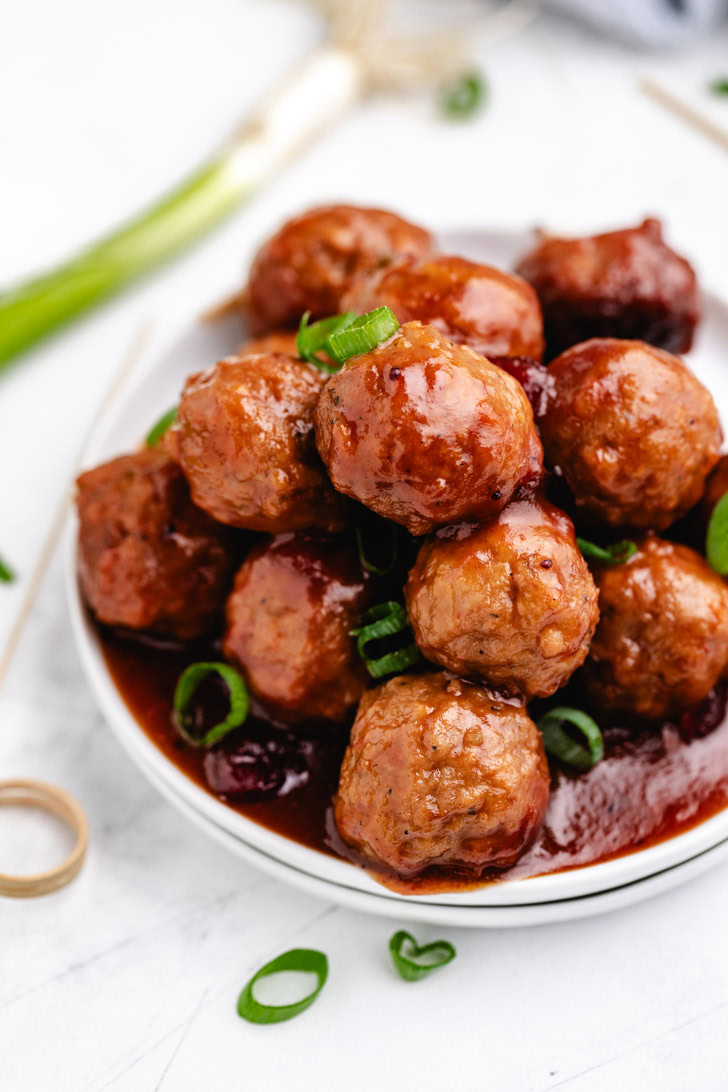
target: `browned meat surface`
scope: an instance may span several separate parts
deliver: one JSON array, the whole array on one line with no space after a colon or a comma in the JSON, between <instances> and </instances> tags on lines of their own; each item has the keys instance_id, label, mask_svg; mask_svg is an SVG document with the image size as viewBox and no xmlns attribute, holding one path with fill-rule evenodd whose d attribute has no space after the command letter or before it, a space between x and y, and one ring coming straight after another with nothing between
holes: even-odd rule
<instances>
[{"instance_id":1,"label":"browned meat surface","mask_svg":"<svg viewBox=\"0 0 728 1092\"><path fill-rule=\"evenodd\" d=\"M522 387L513 377L464 346L454 345L432 327L415 322L406 324L393 338L372 351L351 359L323 388L315 416L317 446L336 489L368 506L380 515L404 525L412 534L421 535L440 525L467 519L484 519L499 513L521 485L538 480L542 469L542 449L534 426L532 410Z\"/></svg>"},{"instance_id":2,"label":"browned meat surface","mask_svg":"<svg viewBox=\"0 0 728 1092\"><path fill-rule=\"evenodd\" d=\"M561 472L574 493L578 510L595 521L616 527L665 529L701 498L706 477L718 459L722 435L718 415L711 395L679 358L639 341L593 339L564 352L547 370L554 383L548 395L546 410L539 423L547 464Z\"/></svg>"},{"instance_id":3,"label":"browned meat surface","mask_svg":"<svg viewBox=\"0 0 728 1092\"><path fill-rule=\"evenodd\" d=\"M226 358L207 371L189 377L182 394L176 423L168 435L168 446L187 476L194 502L222 523L252 530L274 533L310 528L339 529L345 522L344 503L331 487L315 449L312 415L326 374L283 353L264 353Z\"/></svg>"},{"instance_id":4,"label":"browned meat surface","mask_svg":"<svg viewBox=\"0 0 728 1092\"><path fill-rule=\"evenodd\" d=\"M432 866L458 866L477 873L490 866L510 867L534 838L541 823L549 795L549 774L540 734L522 707L506 704L481 689L438 673L419 676L400 676L363 696L342 766L334 813L343 839L371 861L408 877Z\"/></svg>"},{"instance_id":5,"label":"browned meat surface","mask_svg":"<svg viewBox=\"0 0 728 1092\"><path fill-rule=\"evenodd\" d=\"M252 691L277 715L290 720L315 719L343 721L366 688L367 674L349 632L369 604L371 581L348 543L340 539L304 534L287 534L260 545L250 553L238 573L226 607L227 625L223 646L227 658L242 669Z\"/></svg>"},{"instance_id":6,"label":"browned meat surface","mask_svg":"<svg viewBox=\"0 0 728 1092\"><path fill-rule=\"evenodd\" d=\"M583 238L567 239L544 235L534 249L520 261L517 270L536 289L542 305L549 354L553 356L575 344L593 337L614 337L641 340L679 354L690 349L699 316L699 307L696 276L690 264L674 252L663 240L660 221L648 218L638 227Z\"/></svg>"},{"instance_id":7,"label":"browned meat surface","mask_svg":"<svg viewBox=\"0 0 728 1092\"><path fill-rule=\"evenodd\" d=\"M360 278L404 255L420 255L431 251L432 241L428 232L388 211L340 205L314 209L289 221L260 248L252 264L245 299L244 308L252 333L256 334L297 325L302 314L308 310L315 319L339 313L343 295Z\"/></svg>"},{"instance_id":8,"label":"browned meat surface","mask_svg":"<svg viewBox=\"0 0 728 1092\"><path fill-rule=\"evenodd\" d=\"M564 684L585 659L598 618L597 593L592 576L576 544L573 526L568 516L542 499L526 499L512 503L491 522L445 529L423 543L404 592L416 640L426 658L458 674L485 679L494 689L520 694L526 699L548 696Z\"/></svg>"},{"instance_id":9,"label":"browned meat surface","mask_svg":"<svg viewBox=\"0 0 728 1092\"><path fill-rule=\"evenodd\" d=\"M162 451L145 450L112 460L81 475L77 483L79 577L85 599L98 618L105 623L187 640L207 633L218 619L238 556L230 532L193 505L186 482L178 466Z\"/></svg>"},{"instance_id":10,"label":"browned meat surface","mask_svg":"<svg viewBox=\"0 0 728 1092\"><path fill-rule=\"evenodd\" d=\"M650 534L642 540L638 553L623 565L599 565L595 574L599 590L600 619L586 666L588 691L596 709L654 718L673 716L705 698L728 667L728 588L697 552Z\"/></svg>"},{"instance_id":11,"label":"browned meat surface","mask_svg":"<svg viewBox=\"0 0 728 1092\"><path fill-rule=\"evenodd\" d=\"M540 360L543 353L543 323L538 298L532 287L520 277L456 256L415 257L390 265L355 285L342 302L342 309L362 313L384 305L389 306L402 323L417 320L435 327L451 341L467 345L482 355L522 356Z\"/></svg>"}]
</instances>

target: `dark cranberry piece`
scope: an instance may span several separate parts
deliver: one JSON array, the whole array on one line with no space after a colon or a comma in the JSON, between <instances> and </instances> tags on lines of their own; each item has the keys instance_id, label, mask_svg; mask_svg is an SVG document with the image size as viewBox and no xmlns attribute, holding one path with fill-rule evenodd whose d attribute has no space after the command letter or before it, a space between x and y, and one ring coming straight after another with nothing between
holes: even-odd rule
<instances>
[{"instance_id":1,"label":"dark cranberry piece","mask_svg":"<svg viewBox=\"0 0 728 1092\"><path fill-rule=\"evenodd\" d=\"M521 383L532 407L536 419L544 415L548 396L553 385L553 377L550 376L546 367L531 358L518 356L488 356L489 361L507 372Z\"/></svg>"},{"instance_id":2,"label":"dark cranberry piece","mask_svg":"<svg viewBox=\"0 0 728 1092\"><path fill-rule=\"evenodd\" d=\"M308 758L312 745L289 732L285 732L263 723L242 727L218 747L208 752L203 759L204 774L210 789L218 795L237 800L251 800L274 796L284 796L308 781L310 774Z\"/></svg>"},{"instance_id":3,"label":"dark cranberry piece","mask_svg":"<svg viewBox=\"0 0 728 1092\"><path fill-rule=\"evenodd\" d=\"M728 689L725 683L719 683L702 702L683 713L679 723L679 730L682 737L687 740L704 737L718 727L724 721L728 699Z\"/></svg>"}]
</instances>

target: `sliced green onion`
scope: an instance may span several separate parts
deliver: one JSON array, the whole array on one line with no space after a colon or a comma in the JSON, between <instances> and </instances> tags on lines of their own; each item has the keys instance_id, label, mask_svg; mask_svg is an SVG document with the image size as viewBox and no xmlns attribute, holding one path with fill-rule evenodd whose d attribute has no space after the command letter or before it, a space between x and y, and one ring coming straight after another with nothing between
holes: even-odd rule
<instances>
[{"instance_id":1,"label":"sliced green onion","mask_svg":"<svg viewBox=\"0 0 728 1092\"><path fill-rule=\"evenodd\" d=\"M15 579L15 575L12 569L5 563L0 556L0 581L7 583L12 583Z\"/></svg>"},{"instance_id":2,"label":"sliced green onion","mask_svg":"<svg viewBox=\"0 0 728 1092\"><path fill-rule=\"evenodd\" d=\"M728 95L728 77L720 77L715 79L709 84L709 88L714 94L721 95Z\"/></svg>"},{"instance_id":3,"label":"sliced green onion","mask_svg":"<svg viewBox=\"0 0 728 1092\"><path fill-rule=\"evenodd\" d=\"M0 296L0 367L15 355L180 251L233 211L242 200L251 194L257 180L252 169L241 170L244 149L250 145L250 138L244 135L239 143L228 146L155 204L81 253L49 272L19 285Z\"/></svg>"},{"instance_id":4,"label":"sliced green onion","mask_svg":"<svg viewBox=\"0 0 728 1092\"><path fill-rule=\"evenodd\" d=\"M193 746L204 747L211 746L245 721L249 708L249 695L244 681L238 672L228 664L216 662L200 662L189 665L183 672L176 685L173 702L175 726L184 739ZM224 720L215 725L199 738L189 731L189 719L188 708L200 684L211 674L218 674L227 687L229 695L229 711Z\"/></svg>"},{"instance_id":5,"label":"sliced green onion","mask_svg":"<svg viewBox=\"0 0 728 1092\"><path fill-rule=\"evenodd\" d=\"M706 538L706 557L711 567L718 573L724 576L728 575L728 492L723 494L716 504L711 515L708 526Z\"/></svg>"},{"instance_id":6,"label":"sliced green onion","mask_svg":"<svg viewBox=\"0 0 728 1092\"><path fill-rule=\"evenodd\" d=\"M369 642L404 632L408 627L407 615L403 606L396 602L390 601L374 606L362 616L358 627L350 631L350 636L357 636L357 648L371 677L380 678L411 666L421 660L421 653L415 644L388 653L376 659L369 659L366 647Z\"/></svg>"},{"instance_id":7,"label":"sliced green onion","mask_svg":"<svg viewBox=\"0 0 728 1092\"><path fill-rule=\"evenodd\" d=\"M299 357L333 375L339 368L328 361L322 360L318 353L326 350L329 336L347 326L357 317L355 312L348 312L320 320L308 326L311 312L307 310L302 317L299 326L296 343Z\"/></svg>"},{"instance_id":8,"label":"sliced green onion","mask_svg":"<svg viewBox=\"0 0 728 1092\"><path fill-rule=\"evenodd\" d=\"M370 641L392 635L404 631L408 624L406 612L402 605L393 601L389 601L374 606L363 615L357 628L350 631L350 635L358 637L357 644L358 652L361 657L366 659L366 645Z\"/></svg>"},{"instance_id":9,"label":"sliced green onion","mask_svg":"<svg viewBox=\"0 0 728 1092\"><path fill-rule=\"evenodd\" d=\"M240 993L237 1004L237 1011L240 1016L250 1022L260 1024L270 1024L288 1020L303 1012L315 1001L326 982L328 975L328 960L325 954L319 951L310 949L294 949L284 953L263 966L249 981ZM281 972L295 972L312 973L317 977L318 983L314 990L299 1001L284 1005L269 1005L258 1002L254 996L254 986L261 979Z\"/></svg>"},{"instance_id":10,"label":"sliced green onion","mask_svg":"<svg viewBox=\"0 0 728 1092\"><path fill-rule=\"evenodd\" d=\"M178 406L175 406L162 415L149 432L146 437L145 443L148 448L155 448L159 443L176 419Z\"/></svg>"},{"instance_id":11,"label":"sliced green onion","mask_svg":"<svg viewBox=\"0 0 728 1092\"><path fill-rule=\"evenodd\" d=\"M390 555L384 566L378 566L367 557L366 551L363 539L363 532L361 526L357 524L355 530L360 563L365 570L375 575L382 576L389 574L394 568L398 558L398 527L394 524L389 525L390 532L392 537Z\"/></svg>"},{"instance_id":12,"label":"sliced green onion","mask_svg":"<svg viewBox=\"0 0 728 1092\"><path fill-rule=\"evenodd\" d=\"M403 929L393 935L389 942L389 950L395 967L402 978L408 981L417 981L455 959L456 951L453 945L445 940L438 940L422 946L418 945L412 935Z\"/></svg>"},{"instance_id":13,"label":"sliced green onion","mask_svg":"<svg viewBox=\"0 0 728 1092\"><path fill-rule=\"evenodd\" d=\"M621 564L630 559L637 551L637 545L631 540L622 540L607 547L602 547L583 538L577 537L577 544L584 557L591 558L610 564Z\"/></svg>"},{"instance_id":14,"label":"sliced green onion","mask_svg":"<svg viewBox=\"0 0 728 1092\"><path fill-rule=\"evenodd\" d=\"M581 771L587 771L597 764L603 757L604 749L602 733L593 718L581 710L568 707L554 707L544 714L538 722L538 727L541 732L546 750L564 763ZM578 729L584 738L585 746L572 739L563 729L564 721Z\"/></svg>"},{"instance_id":15,"label":"sliced green onion","mask_svg":"<svg viewBox=\"0 0 728 1092\"><path fill-rule=\"evenodd\" d=\"M393 335L399 328L399 322L389 307L383 306L354 319L344 327L331 334L326 340L326 351L339 365L343 365L350 357L370 351Z\"/></svg>"},{"instance_id":16,"label":"sliced green onion","mask_svg":"<svg viewBox=\"0 0 728 1092\"><path fill-rule=\"evenodd\" d=\"M445 115L453 119L463 120L471 117L481 108L485 100L486 90L486 84L482 75L476 71L465 72L455 80L445 85L442 92L441 101L441 107Z\"/></svg>"},{"instance_id":17,"label":"sliced green onion","mask_svg":"<svg viewBox=\"0 0 728 1092\"><path fill-rule=\"evenodd\" d=\"M405 648L386 654L379 658L374 660L369 659L365 660L365 665L370 676L374 678L381 678L391 674L398 673L419 662L422 658L419 649L414 643Z\"/></svg>"}]
</instances>

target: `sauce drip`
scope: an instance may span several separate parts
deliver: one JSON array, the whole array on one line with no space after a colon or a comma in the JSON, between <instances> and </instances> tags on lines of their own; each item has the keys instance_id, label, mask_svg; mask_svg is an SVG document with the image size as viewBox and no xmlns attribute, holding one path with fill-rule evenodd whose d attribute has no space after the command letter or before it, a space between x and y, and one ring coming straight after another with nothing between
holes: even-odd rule
<instances>
[{"instance_id":1,"label":"sauce drip","mask_svg":"<svg viewBox=\"0 0 728 1092\"><path fill-rule=\"evenodd\" d=\"M590 772L576 777L552 764L552 790L543 826L535 844L505 873L487 873L477 879L454 870L425 872L412 880L371 871L383 884L407 893L450 891L508 879L542 875L595 863L644 849L695 826L728 806L728 722L725 717L726 689L723 685L677 722L647 727L616 725L604 728L605 759ZM350 726L298 726L294 732L269 720L254 704L251 717L224 744L229 750L246 743L250 761L267 748L265 788L276 794L249 793L243 801L214 792L232 808L269 829L309 847L363 865L338 838L333 822L331 805ZM172 725L170 715L173 691L179 674L191 661L220 658L219 648L209 645L178 647L133 638L98 627L101 646L111 674L132 715L157 746L180 769L209 792L205 751L185 744ZM215 751L208 752L207 771L219 788L229 782ZM588 708L576 682L558 693L558 703ZM530 712L536 720L547 704L534 702ZM246 772L245 785L253 785Z\"/></svg>"}]
</instances>

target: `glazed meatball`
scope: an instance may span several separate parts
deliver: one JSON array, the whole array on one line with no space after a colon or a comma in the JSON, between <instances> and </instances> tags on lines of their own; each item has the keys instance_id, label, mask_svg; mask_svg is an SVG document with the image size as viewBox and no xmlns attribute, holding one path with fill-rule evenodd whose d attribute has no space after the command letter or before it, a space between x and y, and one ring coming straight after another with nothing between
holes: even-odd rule
<instances>
[{"instance_id":1,"label":"glazed meatball","mask_svg":"<svg viewBox=\"0 0 728 1092\"><path fill-rule=\"evenodd\" d=\"M596 578L599 590L600 619L585 669L588 691L596 709L648 718L661 718L676 715L705 698L728 666L728 588L701 556L689 548L649 535L640 542L638 552L624 564L596 567Z\"/></svg>"},{"instance_id":2,"label":"glazed meatball","mask_svg":"<svg viewBox=\"0 0 728 1092\"><path fill-rule=\"evenodd\" d=\"M696 276L690 264L664 243L660 221L649 219L637 227L584 238L568 239L544 236L535 248L517 265L518 272L536 288L542 305L548 350L552 356L577 343L595 337L614 337L643 340L660 348L679 353L690 349L699 316Z\"/></svg>"},{"instance_id":3,"label":"glazed meatball","mask_svg":"<svg viewBox=\"0 0 728 1092\"><path fill-rule=\"evenodd\" d=\"M430 324L454 342L467 345L482 355L525 356L540 360L543 352L543 322L538 298L532 287L519 277L460 257L458 256L410 257L379 271L353 287L342 302L342 309L362 313L384 305L388 305L402 323L415 320Z\"/></svg>"},{"instance_id":4,"label":"glazed meatball","mask_svg":"<svg viewBox=\"0 0 728 1092\"><path fill-rule=\"evenodd\" d=\"M192 504L187 484L177 465L161 450L143 450L135 454L117 458L79 476L77 486L79 576L84 598L102 623L188 640L207 633L220 615L238 555L230 532Z\"/></svg>"},{"instance_id":5,"label":"glazed meatball","mask_svg":"<svg viewBox=\"0 0 728 1092\"><path fill-rule=\"evenodd\" d=\"M717 461L722 437L717 411L711 395L679 358L641 342L595 338L564 352L548 369L554 385L548 396L545 414L539 421L547 463L562 473L574 494L576 507L598 524L664 529L685 512L702 496L706 476Z\"/></svg>"},{"instance_id":6,"label":"glazed meatball","mask_svg":"<svg viewBox=\"0 0 728 1092\"><path fill-rule=\"evenodd\" d=\"M297 342L297 331L284 330L273 332L249 339L241 344L236 351L235 355L247 355L253 353L284 353L293 357L298 357Z\"/></svg>"},{"instance_id":7,"label":"glazed meatball","mask_svg":"<svg viewBox=\"0 0 728 1092\"><path fill-rule=\"evenodd\" d=\"M288 534L253 549L236 576L234 589L226 604L225 656L242 669L252 692L283 720L318 719L342 721L353 708L366 688L367 674L350 633L369 604L371 582L350 546L340 539L302 534Z\"/></svg>"},{"instance_id":8,"label":"glazed meatball","mask_svg":"<svg viewBox=\"0 0 728 1092\"><path fill-rule=\"evenodd\" d=\"M297 325L302 314L309 310L315 319L338 313L342 297L358 279L402 256L425 254L431 249L432 241L428 232L387 211L342 205L334 205L315 209L288 221L258 252L251 267L244 305L247 320L253 334Z\"/></svg>"},{"instance_id":9,"label":"glazed meatball","mask_svg":"<svg viewBox=\"0 0 728 1092\"><path fill-rule=\"evenodd\" d=\"M491 522L445 529L423 543L404 592L415 639L426 658L458 674L482 678L497 690L521 694L525 700L552 695L584 661L598 618L597 593L592 576L577 546L572 522L566 515L543 499L527 499L512 503Z\"/></svg>"},{"instance_id":10,"label":"glazed meatball","mask_svg":"<svg viewBox=\"0 0 728 1092\"><path fill-rule=\"evenodd\" d=\"M723 495L728 491L728 455L722 455L707 480L704 494L700 504L700 513L703 518L706 529L714 508Z\"/></svg>"},{"instance_id":11,"label":"glazed meatball","mask_svg":"<svg viewBox=\"0 0 728 1092\"><path fill-rule=\"evenodd\" d=\"M335 488L420 536L441 525L467 519L482 519L498 514L522 484L536 480L542 471L542 450L534 425L531 407L519 382L465 346L454 345L432 327L413 322L402 327L394 337L372 351L353 358L324 386L315 414L316 442Z\"/></svg>"},{"instance_id":12,"label":"glazed meatball","mask_svg":"<svg viewBox=\"0 0 728 1092\"><path fill-rule=\"evenodd\" d=\"M402 876L412 876L431 866L456 866L478 874L488 867L508 868L536 837L549 795L549 773L540 734L522 707L503 703L479 688L437 673L397 677L362 698L342 766L335 806L336 823L343 839L369 860Z\"/></svg>"},{"instance_id":13,"label":"glazed meatball","mask_svg":"<svg viewBox=\"0 0 728 1092\"><path fill-rule=\"evenodd\" d=\"M220 522L247 529L275 533L308 528L339 529L345 521L343 502L332 489L316 452L313 431L313 413L325 375L312 366L279 352L225 358L212 368L188 379L181 398L176 422L168 435L168 446L187 476L194 502Z\"/></svg>"}]
</instances>

